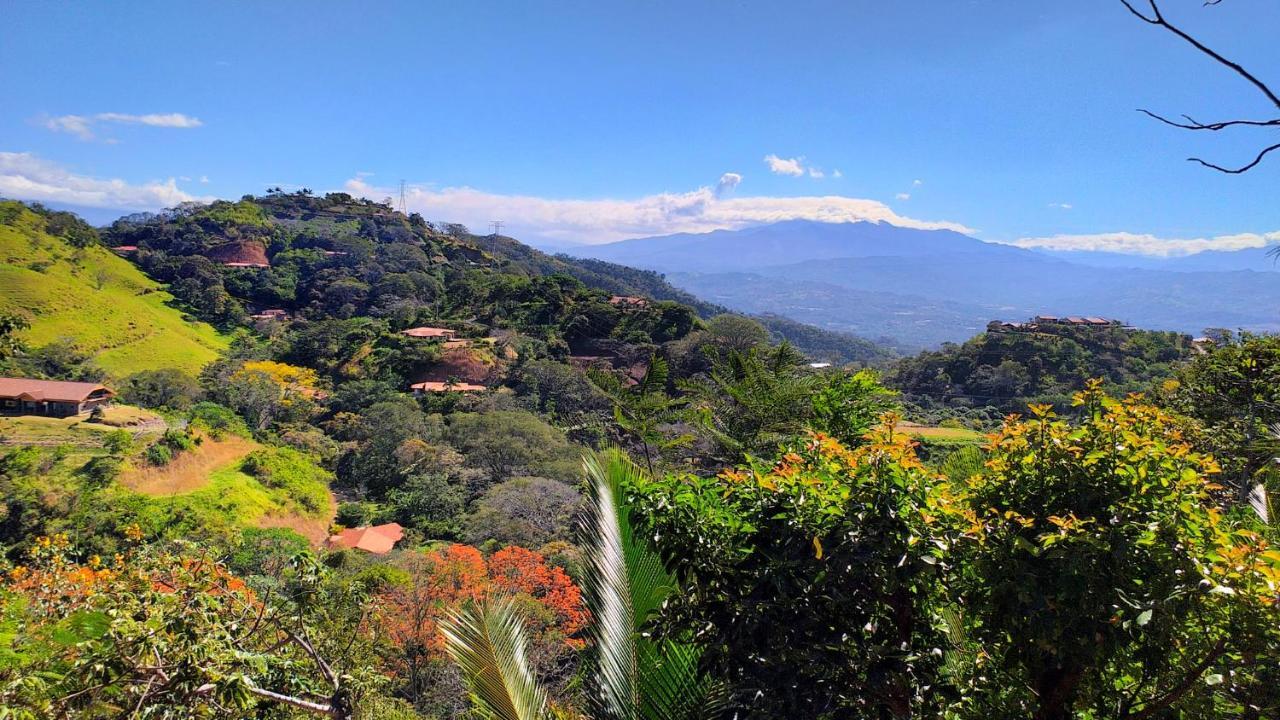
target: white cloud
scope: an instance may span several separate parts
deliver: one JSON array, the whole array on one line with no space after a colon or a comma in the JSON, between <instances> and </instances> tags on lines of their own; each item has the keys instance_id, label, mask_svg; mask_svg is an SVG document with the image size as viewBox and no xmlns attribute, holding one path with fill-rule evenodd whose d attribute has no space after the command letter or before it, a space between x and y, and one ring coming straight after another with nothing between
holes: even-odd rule
<instances>
[{"instance_id":1,"label":"white cloud","mask_svg":"<svg viewBox=\"0 0 1280 720\"><path fill-rule=\"evenodd\" d=\"M838 169L834 169L832 173L832 177L838 179L843 177L842 171Z\"/></svg>"},{"instance_id":2,"label":"white cloud","mask_svg":"<svg viewBox=\"0 0 1280 720\"><path fill-rule=\"evenodd\" d=\"M210 182L210 181L207 175L201 175L199 179L199 183L206 184Z\"/></svg>"},{"instance_id":3,"label":"white cloud","mask_svg":"<svg viewBox=\"0 0 1280 720\"><path fill-rule=\"evenodd\" d=\"M874 221L915 228L973 232L957 222L925 221L901 216L879 201L838 196L718 198L714 187L704 187L681 193L664 193L633 199L552 199L530 196L493 194L467 187L435 189L415 186L405 189L408 208L430 219L459 222L482 229L493 217L506 220L511 236L580 243L601 243L636 237L684 232L699 233L795 219L807 219L826 222ZM358 176L345 182L344 191L376 200L397 194L398 188L372 186Z\"/></svg>"},{"instance_id":4,"label":"white cloud","mask_svg":"<svg viewBox=\"0 0 1280 720\"><path fill-rule=\"evenodd\" d=\"M1280 231L1265 233L1244 233L1203 238L1161 238L1151 234L1140 234L1125 232L1023 238L1009 243L1020 247L1065 251L1092 251L1163 257L1180 257L1207 251L1229 251L1263 247L1280 242Z\"/></svg>"},{"instance_id":5,"label":"white cloud","mask_svg":"<svg viewBox=\"0 0 1280 720\"><path fill-rule=\"evenodd\" d=\"M905 201L911 199L911 194L904 192L900 192L895 195L895 199L901 201Z\"/></svg>"},{"instance_id":6,"label":"white cloud","mask_svg":"<svg viewBox=\"0 0 1280 720\"><path fill-rule=\"evenodd\" d=\"M715 189L715 196L718 198L735 189L742 182L742 174L731 172L727 172L722 174Z\"/></svg>"},{"instance_id":7,"label":"white cloud","mask_svg":"<svg viewBox=\"0 0 1280 720\"><path fill-rule=\"evenodd\" d=\"M86 207L138 210L155 210L194 200L209 201L211 197L196 197L178 188L173 176L164 181L152 181L141 184L132 184L121 179L106 179L76 174L60 166L29 153L0 152L0 196L23 200L60 203Z\"/></svg>"},{"instance_id":8,"label":"white cloud","mask_svg":"<svg viewBox=\"0 0 1280 720\"><path fill-rule=\"evenodd\" d=\"M919 179L915 179L912 184L913 186L918 187L922 185L923 185L923 181Z\"/></svg>"},{"instance_id":9,"label":"white cloud","mask_svg":"<svg viewBox=\"0 0 1280 720\"><path fill-rule=\"evenodd\" d=\"M803 164L803 157L791 158L785 159L773 154L769 154L764 157L764 161L772 173L797 177L804 175L805 171Z\"/></svg>"},{"instance_id":10,"label":"white cloud","mask_svg":"<svg viewBox=\"0 0 1280 720\"><path fill-rule=\"evenodd\" d=\"M1048 204L1048 207L1053 208L1067 210L1073 209L1073 205L1069 203L1063 203L1053 202Z\"/></svg>"},{"instance_id":11,"label":"white cloud","mask_svg":"<svg viewBox=\"0 0 1280 720\"><path fill-rule=\"evenodd\" d=\"M819 168L813 167L809 167L807 171L810 177L817 179L821 179L825 177L825 173Z\"/></svg>"},{"instance_id":12,"label":"white cloud","mask_svg":"<svg viewBox=\"0 0 1280 720\"><path fill-rule=\"evenodd\" d=\"M91 140L94 136L93 127L99 123L129 124L171 128L195 128L204 124L197 118L180 113L154 114L145 114L141 115L118 113L99 113L91 116L73 115L66 115L46 119L43 124L47 128L56 132L65 132L75 135L83 140Z\"/></svg>"}]
</instances>

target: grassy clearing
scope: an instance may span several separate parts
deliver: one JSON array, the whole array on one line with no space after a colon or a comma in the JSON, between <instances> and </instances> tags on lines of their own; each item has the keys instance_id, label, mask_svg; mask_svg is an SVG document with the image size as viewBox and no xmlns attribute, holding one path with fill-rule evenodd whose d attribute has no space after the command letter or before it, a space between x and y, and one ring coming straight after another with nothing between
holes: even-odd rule
<instances>
[{"instance_id":1,"label":"grassy clearing","mask_svg":"<svg viewBox=\"0 0 1280 720\"><path fill-rule=\"evenodd\" d=\"M28 345L37 346L69 339L78 349L92 355L96 363L116 379L147 369L177 368L194 374L226 347L228 340L208 324L186 321L181 312L169 306L172 297L130 263L99 246L78 249L41 231L41 217L24 210L12 225L0 225L0 310L25 316L32 326L20 336Z\"/></svg>"},{"instance_id":2,"label":"grassy clearing","mask_svg":"<svg viewBox=\"0 0 1280 720\"><path fill-rule=\"evenodd\" d=\"M985 437L981 432L966 428L962 428L935 426L923 426L911 423L900 423L899 428L913 437L923 440L935 440L959 442L971 442L975 443L983 441Z\"/></svg>"},{"instance_id":3,"label":"grassy clearing","mask_svg":"<svg viewBox=\"0 0 1280 720\"><path fill-rule=\"evenodd\" d=\"M218 470L237 465L243 458L261 446L256 442L230 434L221 440L206 439L192 451L178 454L169 464L161 467L146 466L139 460L120 477L121 484L133 491L152 496L165 496L193 492L206 486Z\"/></svg>"},{"instance_id":4,"label":"grassy clearing","mask_svg":"<svg viewBox=\"0 0 1280 720\"><path fill-rule=\"evenodd\" d=\"M125 406L119 415L108 416L109 423L90 422L87 415L64 418L55 418L34 416L0 417L0 444L11 446L24 445L64 445L100 447L105 433L121 429L128 430L142 425L145 429L142 435L163 431L163 424L157 424L158 417L148 412Z\"/></svg>"}]
</instances>

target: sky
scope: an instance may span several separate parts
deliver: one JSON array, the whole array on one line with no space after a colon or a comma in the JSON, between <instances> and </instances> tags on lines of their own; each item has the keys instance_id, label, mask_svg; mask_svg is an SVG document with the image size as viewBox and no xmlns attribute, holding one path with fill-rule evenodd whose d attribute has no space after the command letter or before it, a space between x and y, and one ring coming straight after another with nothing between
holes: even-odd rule
<instances>
[{"instance_id":1,"label":"sky","mask_svg":"<svg viewBox=\"0 0 1280 720\"><path fill-rule=\"evenodd\" d=\"M1032 246L1170 255L1280 242L1280 154L1245 175L1225 176L1185 161L1190 155L1241 165L1276 138L1263 129L1197 133L1165 127L1135 109L1206 120L1276 116L1259 92L1174 37L1131 16L1117 0L931 0L551 2L102 2L6 1L0 26L0 195L70 208L97 222L190 200L233 199L274 186L397 198L403 179L410 211L484 231L491 220L504 220L504 234L546 246L738 227L781 219L879 220L912 227L956 229L986 240ZM1166 15L1220 51L1280 85L1280 3L1160 0Z\"/></svg>"}]
</instances>

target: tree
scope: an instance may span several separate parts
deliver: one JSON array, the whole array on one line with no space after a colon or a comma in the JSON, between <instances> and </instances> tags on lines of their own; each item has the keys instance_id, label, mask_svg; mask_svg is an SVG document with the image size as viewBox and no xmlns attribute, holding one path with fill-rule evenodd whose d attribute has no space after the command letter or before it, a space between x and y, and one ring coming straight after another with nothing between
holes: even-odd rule
<instances>
[{"instance_id":1,"label":"tree","mask_svg":"<svg viewBox=\"0 0 1280 720\"><path fill-rule=\"evenodd\" d=\"M1221 334L1211 349L1180 368L1171 380L1161 386L1158 395L1165 405L1195 420L1199 424L1198 445L1211 452L1224 470L1219 477L1234 489L1237 500L1243 501L1253 492L1264 493L1266 486L1277 481L1277 445L1274 430L1280 423L1280 337L1245 333L1238 335Z\"/></svg>"},{"instance_id":2,"label":"tree","mask_svg":"<svg viewBox=\"0 0 1280 720\"><path fill-rule=\"evenodd\" d=\"M1280 578L1280 556L1244 521L1232 520L1214 505L1211 493L1218 468L1212 458L1193 452L1171 416L1134 398L1119 402L1103 395L1096 380L1075 399L1085 413L1078 425L1057 419L1047 406L1033 406L1030 420L1010 419L994 440L984 472L953 483L934 509L941 523L953 525L951 564L959 569L953 586L965 631L980 647L973 676L971 710L1044 720L1059 720L1090 715L1127 719L1162 717L1260 717L1274 711L1278 699L1270 669L1278 651L1276 585Z\"/></svg>"},{"instance_id":3,"label":"tree","mask_svg":"<svg viewBox=\"0 0 1280 720\"><path fill-rule=\"evenodd\" d=\"M464 521L466 540L474 544L482 544L493 539L499 543L530 547L539 547L553 541L567 538L573 517L581 502L579 494L573 487L558 481L535 477L516 477L492 487L474 504L474 508Z\"/></svg>"},{"instance_id":4,"label":"tree","mask_svg":"<svg viewBox=\"0 0 1280 720\"><path fill-rule=\"evenodd\" d=\"M387 519L418 530L428 539L456 539L459 535L460 520L465 507L467 489L452 481L445 475L438 472L409 475L403 483L387 491L384 502Z\"/></svg>"},{"instance_id":5,"label":"tree","mask_svg":"<svg viewBox=\"0 0 1280 720\"><path fill-rule=\"evenodd\" d=\"M769 333L765 327L753 319L740 315L725 313L711 318L706 324L707 331L719 346L726 350L736 351L741 353L769 343Z\"/></svg>"},{"instance_id":6,"label":"tree","mask_svg":"<svg viewBox=\"0 0 1280 720\"><path fill-rule=\"evenodd\" d=\"M180 370L169 368L141 371L126 378L120 389L121 398L128 402L150 408L167 408L177 410L186 410L202 398L203 392L195 378Z\"/></svg>"},{"instance_id":7,"label":"tree","mask_svg":"<svg viewBox=\"0 0 1280 720\"><path fill-rule=\"evenodd\" d=\"M485 413L458 413L450 416L447 436L450 444L463 454L469 464L487 471L490 483L500 482L517 474L545 475L553 478L571 476L571 457L575 454L563 433L534 414L521 411L496 411Z\"/></svg>"},{"instance_id":8,"label":"tree","mask_svg":"<svg viewBox=\"0 0 1280 720\"><path fill-rule=\"evenodd\" d=\"M730 684L734 708L746 716L764 718L933 717L951 695L932 649L943 645L932 612L941 599L944 533L929 522L933 479L915 456L910 439L889 424L874 430L860 448L850 449L827 435L813 434L788 446L775 462L754 461L711 478L679 474L629 485L630 497L678 582L657 624L659 637L695 632L704 651L703 664Z\"/></svg>"},{"instance_id":9,"label":"tree","mask_svg":"<svg viewBox=\"0 0 1280 720\"><path fill-rule=\"evenodd\" d=\"M1155 0L1145 0L1147 12L1140 11L1128 0L1120 0L1130 13L1148 24L1165 30L1189 44L1198 51L1229 70L1253 86L1275 110L1280 110L1280 96L1254 74L1239 64L1226 58L1168 20ZM1141 108L1139 111L1167 125L1187 130L1217 132L1227 129L1245 127L1280 128L1280 116L1261 120L1222 120L1204 123L1183 114L1182 120L1173 120L1167 117ZM1241 174L1259 165L1268 154L1280 148L1280 142L1263 148L1252 161L1240 166L1224 167L1193 156L1187 160L1227 174ZM1222 0L1206 0L1203 5L1219 5ZM1139 4L1139 0L1132 1Z\"/></svg>"},{"instance_id":10,"label":"tree","mask_svg":"<svg viewBox=\"0 0 1280 720\"><path fill-rule=\"evenodd\" d=\"M0 313L0 361L3 361L21 352L23 348L23 343L17 336L19 332L28 328L29 324L25 318L17 314Z\"/></svg>"},{"instance_id":11,"label":"tree","mask_svg":"<svg viewBox=\"0 0 1280 720\"><path fill-rule=\"evenodd\" d=\"M8 573L2 605L7 617L21 618L20 629L11 639L10 651L0 663L0 704L12 717L209 716L244 718L261 717L263 705L287 706L294 711L344 720L354 720L360 700L383 682L367 663L363 600L358 588L341 584L306 554L292 562L290 592L262 599L212 558L190 551L176 553L144 548L107 562L95 556L78 562L65 536L37 538L30 562Z\"/></svg>"},{"instance_id":12,"label":"tree","mask_svg":"<svg viewBox=\"0 0 1280 720\"><path fill-rule=\"evenodd\" d=\"M588 717L599 720L624 718L710 720L723 714L723 704L719 686L698 672L698 651L688 644L656 640L646 632L647 624L673 590L672 581L658 557L633 530L622 488L638 483L642 471L617 451L585 460L591 492L581 531L587 562L583 593L592 619L587 629L596 657L588 677ZM475 603L453 613L442 626L447 651L463 672L476 711L484 717L525 720L567 716L563 709L550 704L547 691L530 666L521 609L509 601Z\"/></svg>"},{"instance_id":13,"label":"tree","mask_svg":"<svg viewBox=\"0 0 1280 720\"><path fill-rule=\"evenodd\" d=\"M382 625L393 649L390 666L403 681L402 691L419 707L431 712L450 704L451 686L435 687L444 677L445 647L440 625L451 610L469 602L505 599L512 602L524 612L523 627L530 641L531 659L542 670L559 678L550 691L555 697L564 691L576 665L576 655L582 644L580 636L586 617L579 590L562 570L549 565L543 555L517 546L506 548L486 559L475 547L453 544L429 552L411 553L401 560L409 581L388 587L382 594L387 606Z\"/></svg>"}]
</instances>

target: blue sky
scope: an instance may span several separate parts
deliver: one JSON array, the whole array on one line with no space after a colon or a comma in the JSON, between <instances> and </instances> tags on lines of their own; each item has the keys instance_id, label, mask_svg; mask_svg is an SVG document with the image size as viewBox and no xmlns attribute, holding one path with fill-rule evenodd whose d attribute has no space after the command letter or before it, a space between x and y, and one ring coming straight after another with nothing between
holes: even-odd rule
<instances>
[{"instance_id":1,"label":"blue sky","mask_svg":"<svg viewBox=\"0 0 1280 720\"><path fill-rule=\"evenodd\" d=\"M380 200L408 181L411 206L430 219L463 221L478 229L500 217L514 237L551 242L596 242L640 235L730 227L781 218L878 219L927 227L955 227L996 242L1069 235L1061 244L1158 252L1279 241L1280 156L1245 176L1222 176L1184 161L1195 154L1225 163L1244 162L1274 138L1258 132L1195 134L1164 127L1134 112L1137 107L1207 119L1275 116L1256 91L1171 36L1137 21L1115 0L921 0L818 2L431 2L8 3L0 30L0 73L5 89L0 125L0 194L78 208L95 221L192 198L234 198L275 185L354 191ZM1166 14L1230 56L1280 84L1279 3L1231 3L1206 9L1199 0L1163 0ZM1249 237L1195 244L1159 243L1243 235Z\"/></svg>"}]
</instances>

